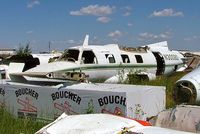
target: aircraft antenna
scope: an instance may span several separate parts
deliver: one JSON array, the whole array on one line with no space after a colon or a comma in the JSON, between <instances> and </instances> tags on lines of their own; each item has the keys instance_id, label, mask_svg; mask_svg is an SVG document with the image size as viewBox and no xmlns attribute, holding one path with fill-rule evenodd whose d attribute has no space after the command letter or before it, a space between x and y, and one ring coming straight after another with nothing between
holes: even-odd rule
<instances>
[{"instance_id":1,"label":"aircraft antenna","mask_svg":"<svg viewBox=\"0 0 200 134\"><path fill-rule=\"evenodd\" d=\"M49 53L51 53L51 41L49 41Z\"/></svg>"}]
</instances>

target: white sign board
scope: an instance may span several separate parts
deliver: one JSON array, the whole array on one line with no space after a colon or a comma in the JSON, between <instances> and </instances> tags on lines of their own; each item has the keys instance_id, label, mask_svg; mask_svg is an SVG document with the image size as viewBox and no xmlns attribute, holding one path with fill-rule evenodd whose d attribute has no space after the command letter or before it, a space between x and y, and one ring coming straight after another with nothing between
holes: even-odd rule
<instances>
[{"instance_id":1,"label":"white sign board","mask_svg":"<svg viewBox=\"0 0 200 134\"><path fill-rule=\"evenodd\" d=\"M101 113L107 113L114 114L131 117L144 120L148 117L155 116L161 111L165 109L165 87L151 86L143 86L108 84L88 84L84 83L71 85L67 86L53 87L39 86L24 84L8 83L10 84L0 84L0 105L5 105L7 110L13 114L19 117L29 117L43 119L55 119L64 112L70 115L78 114Z\"/></svg>"}]
</instances>

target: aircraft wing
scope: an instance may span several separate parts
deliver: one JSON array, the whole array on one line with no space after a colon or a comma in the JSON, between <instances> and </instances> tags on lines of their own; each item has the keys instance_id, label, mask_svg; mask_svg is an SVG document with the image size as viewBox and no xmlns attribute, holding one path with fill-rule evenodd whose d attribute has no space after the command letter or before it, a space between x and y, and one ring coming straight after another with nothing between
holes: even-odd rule
<instances>
[{"instance_id":1,"label":"aircraft wing","mask_svg":"<svg viewBox=\"0 0 200 134\"><path fill-rule=\"evenodd\" d=\"M48 78L46 76L46 72L43 73L39 72L41 73L37 73L33 72L35 73L27 72L22 72L18 73L10 73L9 76L12 81L19 82L28 82L26 81L30 80L25 77L27 76L31 78L43 78L41 79L46 78Z\"/></svg>"},{"instance_id":2,"label":"aircraft wing","mask_svg":"<svg viewBox=\"0 0 200 134\"><path fill-rule=\"evenodd\" d=\"M85 81L86 79L86 77L84 73L78 72L61 72L57 71L59 72L28 72L12 73L11 72L10 77L12 81L16 81L21 82L30 80L33 81L37 81L37 79L42 81L43 80L50 80L51 78L51 81L63 81L61 82L69 80L72 81Z\"/></svg>"},{"instance_id":3,"label":"aircraft wing","mask_svg":"<svg viewBox=\"0 0 200 134\"><path fill-rule=\"evenodd\" d=\"M43 78L47 78L46 76L47 72L37 72L39 73L35 72L22 72L24 67L24 63L10 63L9 68L8 66L8 71L9 77L12 81L21 82L26 82L27 80L24 76L34 77Z\"/></svg>"},{"instance_id":4,"label":"aircraft wing","mask_svg":"<svg viewBox=\"0 0 200 134\"><path fill-rule=\"evenodd\" d=\"M47 78L47 76L45 76L49 73L45 72L22 72L18 73L10 73L10 75L15 76L23 76L36 77L43 78Z\"/></svg>"},{"instance_id":5,"label":"aircraft wing","mask_svg":"<svg viewBox=\"0 0 200 134\"><path fill-rule=\"evenodd\" d=\"M169 129L158 127L151 126L148 122L144 121L141 122L136 120L131 119L109 114L94 114L74 115L67 116L64 112L58 119L48 125L44 127L35 134L72 134L76 133L81 134L103 134L107 133L112 134L123 134L127 133L142 134L178 134L193 134L189 132L180 131Z\"/></svg>"}]
</instances>

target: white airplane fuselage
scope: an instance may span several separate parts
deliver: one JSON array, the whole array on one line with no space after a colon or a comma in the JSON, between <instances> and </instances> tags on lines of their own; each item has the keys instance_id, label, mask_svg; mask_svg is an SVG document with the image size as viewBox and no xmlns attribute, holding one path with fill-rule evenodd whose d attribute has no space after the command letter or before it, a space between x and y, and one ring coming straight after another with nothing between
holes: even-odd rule
<instances>
[{"instance_id":1,"label":"white airplane fuselage","mask_svg":"<svg viewBox=\"0 0 200 134\"><path fill-rule=\"evenodd\" d=\"M40 65L36 67L26 71L25 73L35 73L47 76L49 78L57 78L54 76L58 73L60 74L70 72L82 72L89 77L89 80L97 78L98 79L107 79L119 74L119 73L123 74L134 73L148 73L157 75L168 74L174 72L185 64L182 59L185 58L177 51L173 51L169 50L167 46L167 42L161 42L162 46L158 46L160 49L152 51L150 46L141 48L137 48L130 50L120 49L117 44L112 44L101 46L97 46L91 45L72 47L67 50L57 61L51 63Z\"/></svg>"}]
</instances>

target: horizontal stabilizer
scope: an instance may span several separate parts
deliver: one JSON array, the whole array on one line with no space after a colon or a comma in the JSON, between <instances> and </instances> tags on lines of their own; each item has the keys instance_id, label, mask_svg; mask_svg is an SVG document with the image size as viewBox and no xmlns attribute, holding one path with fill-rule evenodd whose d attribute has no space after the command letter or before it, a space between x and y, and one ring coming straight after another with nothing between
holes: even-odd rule
<instances>
[{"instance_id":1,"label":"horizontal stabilizer","mask_svg":"<svg viewBox=\"0 0 200 134\"><path fill-rule=\"evenodd\" d=\"M146 45L149 49L149 50L154 51L169 51L169 50L168 46L167 41L162 41L164 42L160 42L152 44Z\"/></svg>"}]
</instances>

